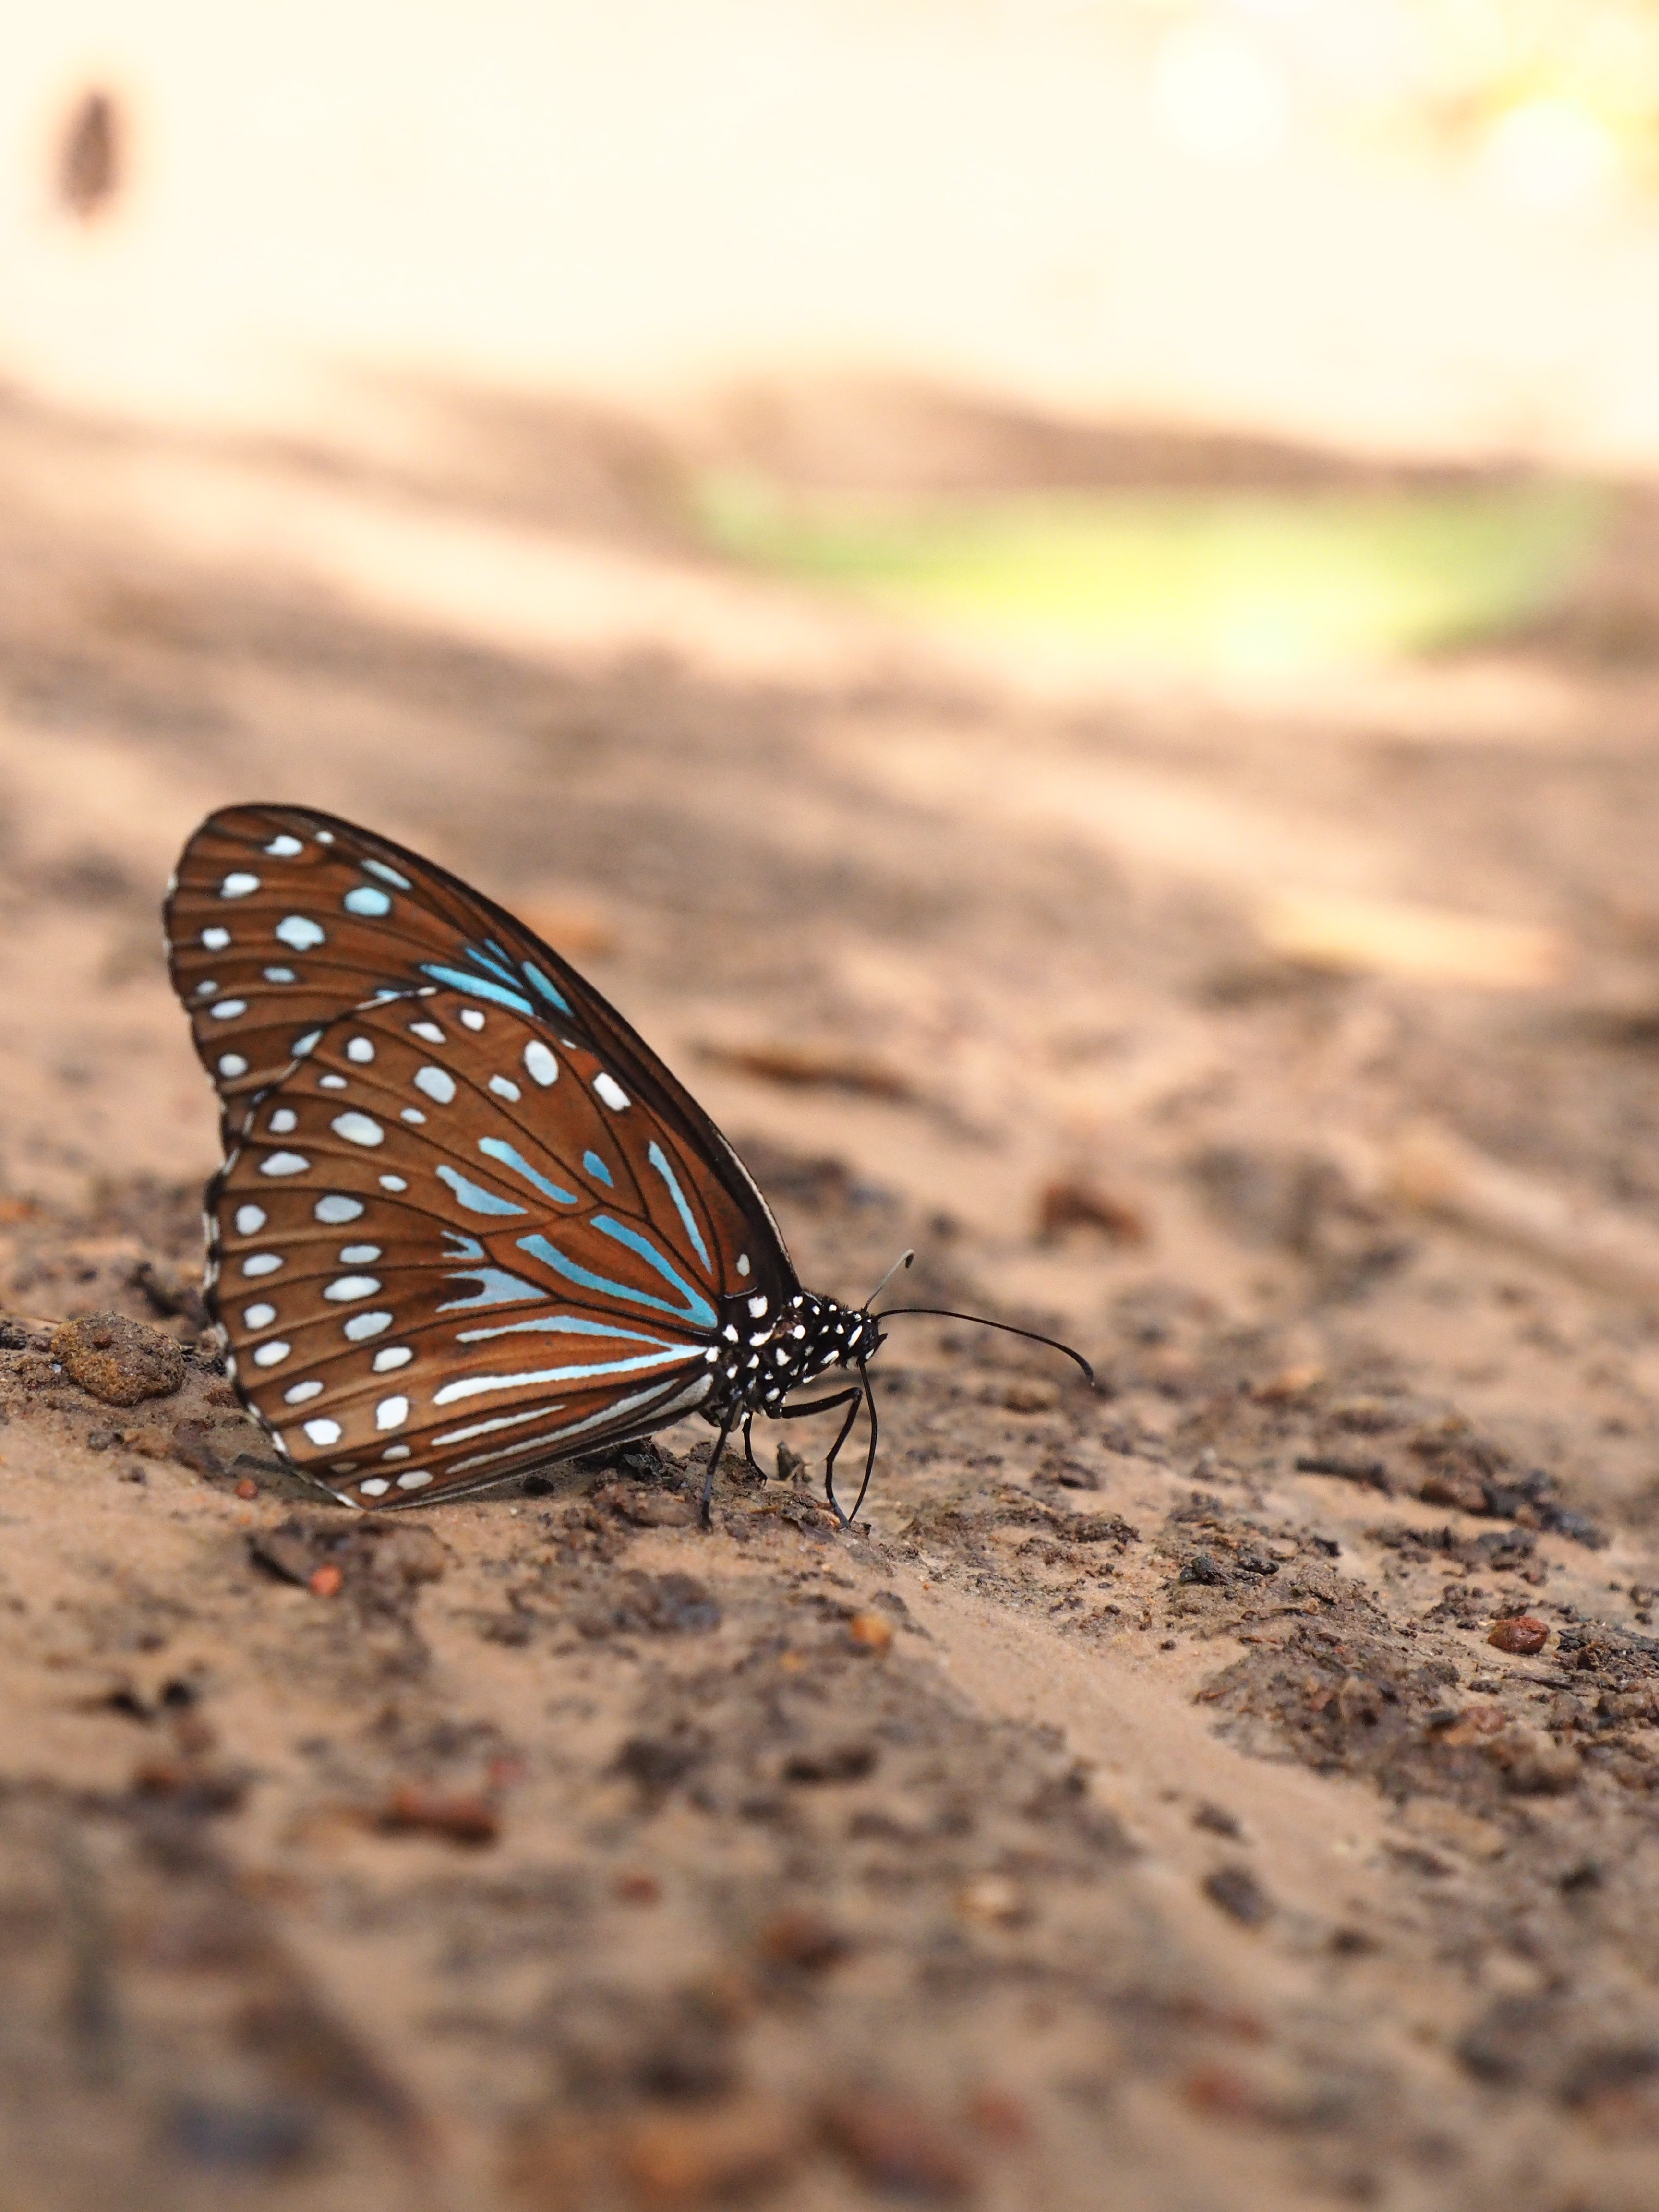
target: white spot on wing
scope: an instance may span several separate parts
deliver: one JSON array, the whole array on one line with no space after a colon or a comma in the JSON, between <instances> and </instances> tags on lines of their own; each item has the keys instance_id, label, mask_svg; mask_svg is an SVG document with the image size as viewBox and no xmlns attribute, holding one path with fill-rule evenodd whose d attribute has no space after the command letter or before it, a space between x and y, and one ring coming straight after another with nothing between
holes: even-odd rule
<instances>
[{"instance_id":1,"label":"white spot on wing","mask_svg":"<svg viewBox=\"0 0 1659 2212\"><path fill-rule=\"evenodd\" d=\"M380 1401L376 1407L376 1427L382 1431L394 1430L405 1421L410 1409L410 1401L406 1396L395 1395Z\"/></svg>"},{"instance_id":2,"label":"white spot on wing","mask_svg":"<svg viewBox=\"0 0 1659 2212\"><path fill-rule=\"evenodd\" d=\"M429 1471L416 1469L406 1472L397 1478L398 1486L405 1490L415 1490L429 1485L434 1478Z\"/></svg>"},{"instance_id":3,"label":"white spot on wing","mask_svg":"<svg viewBox=\"0 0 1659 2212\"><path fill-rule=\"evenodd\" d=\"M373 1311L355 1316L343 1324L343 1333L349 1340L360 1341L380 1334L387 1328L392 1325L393 1316L388 1312Z\"/></svg>"},{"instance_id":4,"label":"white spot on wing","mask_svg":"<svg viewBox=\"0 0 1659 2212\"><path fill-rule=\"evenodd\" d=\"M295 951L301 951L311 950L326 941L326 933L321 926L310 917L295 915L285 917L276 927L274 933L276 939Z\"/></svg>"},{"instance_id":5,"label":"white spot on wing","mask_svg":"<svg viewBox=\"0 0 1659 2212\"><path fill-rule=\"evenodd\" d=\"M496 1075L489 1079L489 1088L493 1093L512 1101L518 1101L522 1095L520 1086L503 1076Z\"/></svg>"},{"instance_id":6,"label":"white spot on wing","mask_svg":"<svg viewBox=\"0 0 1659 2212\"><path fill-rule=\"evenodd\" d=\"M626 1093L608 1073L601 1072L594 1079L592 1087L597 1096L614 1110L626 1110L631 1103Z\"/></svg>"},{"instance_id":7,"label":"white spot on wing","mask_svg":"<svg viewBox=\"0 0 1659 2212\"><path fill-rule=\"evenodd\" d=\"M336 1117L331 1125L335 1133L348 1141L363 1147L377 1147L383 1142L385 1133L380 1125L364 1114L353 1110Z\"/></svg>"},{"instance_id":8,"label":"white spot on wing","mask_svg":"<svg viewBox=\"0 0 1659 2212\"><path fill-rule=\"evenodd\" d=\"M245 1057L234 1052L222 1054L217 1063L217 1069L220 1075L228 1079L233 1079L247 1073L248 1063Z\"/></svg>"},{"instance_id":9,"label":"white spot on wing","mask_svg":"<svg viewBox=\"0 0 1659 2212\"><path fill-rule=\"evenodd\" d=\"M260 889L260 878L252 873L238 871L228 873L222 881L219 890L222 898L233 899L244 897Z\"/></svg>"},{"instance_id":10,"label":"white spot on wing","mask_svg":"<svg viewBox=\"0 0 1659 2212\"><path fill-rule=\"evenodd\" d=\"M377 1476L365 1479L358 1486L363 1496L377 1498L386 1493L391 1486L387 1479Z\"/></svg>"},{"instance_id":11,"label":"white spot on wing","mask_svg":"<svg viewBox=\"0 0 1659 2212\"><path fill-rule=\"evenodd\" d=\"M373 1364L374 1371L377 1373L389 1372L409 1363L413 1355L410 1348L404 1346L386 1347L376 1353Z\"/></svg>"},{"instance_id":12,"label":"white spot on wing","mask_svg":"<svg viewBox=\"0 0 1659 2212\"><path fill-rule=\"evenodd\" d=\"M319 1417L303 1424L305 1433L313 1443L321 1446L331 1445L338 1442L343 1433L341 1425L329 1418Z\"/></svg>"},{"instance_id":13,"label":"white spot on wing","mask_svg":"<svg viewBox=\"0 0 1659 2212\"><path fill-rule=\"evenodd\" d=\"M382 917L391 910L392 900L387 893L374 886L364 885L355 888L345 895L343 904L349 912L362 917Z\"/></svg>"},{"instance_id":14,"label":"white spot on wing","mask_svg":"<svg viewBox=\"0 0 1659 2212\"><path fill-rule=\"evenodd\" d=\"M406 1191L408 1185L405 1179L394 1174L382 1174L378 1179L381 1187L388 1191L398 1192Z\"/></svg>"},{"instance_id":15,"label":"white spot on wing","mask_svg":"<svg viewBox=\"0 0 1659 2212\"><path fill-rule=\"evenodd\" d=\"M358 1265L371 1263L380 1257L380 1247L372 1244L354 1244L342 1249L339 1256L343 1264Z\"/></svg>"},{"instance_id":16,"label":"white spot on wing","mask_svg":"<svg viewBox=\"0 0 1659 2212\"><path fill-rule=\"evenodd\" d=\"M368 1275L354 1275L337 1279L325 1287L323 1293L325 1298L332 1302L350 1302L374 1295L381 1287L379 1279Z\"/></svg>"},{"instance_id":17,"label":"white spot on wing","mask_svg":"<svg viewBox=\"0 0 1659 2212\"><path fill-rule=\"evenodd\" d=\"M347 1058L354 1063L366 1066L375 1060L375 1048L371 1040L365 1036L358 1036L350 1039L345 1048Z\"/></svg>"},{"instance_id":18,"label":"white spot on wing","mask_svg":"<svg viewBox=\"0 0 1659 2212\"><path fill-rule=\"evenodd\" d=\"M243 1204L238 1207L234 1218L234 1226L239 1233L244 1235L254 1235L264 1225L268 1217L263 1209L252 1204Z\"/></svg>"},{"instance_id":19,"label":"white spot on wing","mask_svg":"<svg viewBox=\"0 0 1659 2212\"><path fill-rule=\"evenodd\" d=\"M233 998L218 1000L211 1008L211 1018L219 1020L233 1019L246 1011L246 1000Z\"/></svg>"},{"instance_id":20,"label":"white spot on wing","mask_svg":"<svg viewBox=\"0 0 1659 2212\"><path fill-rule=\"evenodd\" d=\"M306 1402L321 1393L324 1386L320 1381L313 1379L301 1382L290 1387L283 1394L284 1402L292 1405Z\"/></svg>"},{"instance_id":21,"label":"white spot on wing","mask_svg":"<svg viewBox=\"0 0 1659 2212\"><path fill-rule=\"evenodd\" d=\"M543 1087L550 1086L557 1079L559 1071L556 1059L549 1048L538 1040L533 1040L524 1048L523 1060L527 1071L537 1084Z\"/></svg>"},{"instance_id":22,"label":"white spot on wing","mask_svg":"<svg viewBox=\"0 0 1659 2212\"><path fill-rule=\"evenodd\" d=\"M436 1103L447 1104L453 1101L456 1087L453 1079L443 1069L431 1066L423 1066L416 1071L413 1079L416 1088Z\"/></svg>"},{"instance_id":23,"label":"white spot on wing","mask_svg":"<svg viewBox=\"0 0 1659 2212\"><path fill-rule=\"evenodd\" d=\"M292 1109L279 1108L273 1110L269 1118L268 1127L271 1134L286 1135L293 1133L297 1125L297 1115Z\"/></svg>"},{"instance_id":24,"label":"white spot on wing","mask_svg":"<svg viewBox=\"0 0 1659 2212\"><path fill-rule=\"evenodd\" d=\"M286 1176L307 1171L311 1164L309 1159L294 1152L281 1151L269 1155L260 1163L259 1172L269 1176Z\"/></svg>"},{"instance_id":25,"label":"white spot on wing","mask_svg":"<svg viewBox=\"0 0 1659 2212\"><path fill-rule=\"evenodd\" d=\"M280 1364L288 1357L291 1348L288 1343L280 1340L274 1340L259 1346L252 1355L254 1364L262 1368L268 1368Z\"/></svg>"},{"instance_id":26,"label":"white spot on wing","mask_svg":"<svg viewBox=\"0 0 1659 2212\"><path fill-rule=\"evenodd\" d=\"M219 926L204 928L200 933L199 942L207 949L216 951L222 950L232 943L231 932Z\"/></svg>"},{"instance_id":27,"label":"white spot on wing","mask_svg":"<svg viewBox=\"0 0 1659 2212\"><path fill-rule=\"evenodd\" d=\"M244 1325L251 1330L262 1329L276 1320L277 1310L275 1306L267 1303L257 1303L244 1309L242 1317Z\"/></svg>"},{"instance_id":28,"label":"white spot on wing","mask_svg":"<svg viewBox=\"0 0 1659 2212\"><path fill-rule=\"evenodd\" d=\"M313 1208L313 1216L319 1223L338 1225L355 1220L363 1213L364 1207L360 1200L344 1194L331 1193L319 1199Z\"/></svg>"},{"instance_id":29,"label":"white spot on wing","mask_svg":"<svg viewBox=\"0 0 1659 2212\"><path fill-rule=\"evenodd\" d=\"M286 833L277 835L264 849L268 855L282 858L291 858L298 855L303 849L302 842Z\"/></svg>"},{"instance_id":30,"label":"white spot on wing","mask_svg":"<svg viewBox=\"0 0 1659 2212\"><path fill-rule=\"evenodd\" d=\"M459 1018L464 1025L475 1031L482 1031L485 1026L486 1017L476 1009L468 1008L461 1011Z\"/></svg>"},{"instance_id":31,"label":"white spot on wing","mask_svg":"<svg viewBox=\"0 0 1659 2212\"><path fill-rule=\"evenodd\" d=\"M444 1045L447 1041L445 1032L436 1024L429 1022L417 1021L409 1024L410 1034L436 1046Z\"/></svg>"},{"instance_id":32,"label":"white spot on wing","mask_svg":"<svg viewBox=\"0 0 1659 2212\"><path fill-rule=\"evenodd\" d=\"M284 1263L283 1256L276 1254L261 1253L250 1255L242 1261L240 1272L245 1278L254 1278L265 1276L279 1271Z\"/></svg>"}]
</instances>

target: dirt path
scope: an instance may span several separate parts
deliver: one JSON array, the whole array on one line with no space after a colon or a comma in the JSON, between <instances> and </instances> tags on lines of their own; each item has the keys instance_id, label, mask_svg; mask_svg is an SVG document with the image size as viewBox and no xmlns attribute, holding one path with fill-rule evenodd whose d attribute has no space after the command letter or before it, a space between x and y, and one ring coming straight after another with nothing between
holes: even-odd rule
<instances>
[{"instance_id":1,"label":"dirt path","mask_svg":"<svg viewBox=\"0 0 1659 2212\"><path fill-rule=\"evenodd\" d=\"M312 480L294 460L134 447L17 415L0 421L0 776L6 843L0 1431L3 2076L11 2142L0 2205L590 2206L916 2202L1098 2206L1639 2207L1659 2125L1656 1339L1644 1272L1659 1235L1659 919L1644 646L1612 669L1571 629L1504 656L1262 696L992 664L975 645L911 639L702 567L666 539L531 517L491 541L501 602L410 603L388 556L415 494ZM173 1393L117 1409L53 1367L50 1323L114 1309L194 1345L195 1186L212 1164L210 1110L160 969L153 910L173 850L206 807L238 796L298 797L368 819L458 866L544 927L686 1071L774 1194L805 1280L857 1296L911 1243L918 1294L1065 1327L1101 1367L1093 1396L1035 1349L927 1322L882 1354L883 1462L866 1529L840 1536L803 1484L724 1471L714 1540L689 1525L700 1433L477 1504L356 1522L298 1496L201 1347ZM1318 972L1271 949L1262 902L1340 890L1553 932L1555 980L1508 991ZM1425 1126L1510 1180L1462 1192L1463 1227L1409 1202ZM427 487L418 527L465 565L495 520ZM234 478L210 548L166 492ZM579 627L545 595L580 574Z\"/></svg>"}]
</instances>

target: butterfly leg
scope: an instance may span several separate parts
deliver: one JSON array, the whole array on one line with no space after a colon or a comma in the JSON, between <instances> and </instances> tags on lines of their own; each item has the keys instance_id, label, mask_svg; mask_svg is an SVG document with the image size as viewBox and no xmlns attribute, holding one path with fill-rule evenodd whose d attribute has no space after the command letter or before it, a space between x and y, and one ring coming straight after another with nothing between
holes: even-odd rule
<instances>
[{"instance_id":1,"label":"butterfly leg","mask_svg":"<svg viewBox=\"0 0 1659 2212\"><path fill-rule=\"evenodd\" d=\"M867 1384L861 1383L859 1387L807 1404L780 1409L779 1418L799 1418L845 1406L848 1409L839 1432L827 1455L825 1465L825 1495L842 1525L849 1525L848 1517L842 1509L834 1492L833 1477L835 1462L856 1420L859 1407L867 1395Z\"/></svg>"},{"instance_id":2,"label":"butterfly leg","mask_svg":"<svg viewBox=\"0 0 1659 2212\"><path fill-rule=\"evenodd\" d=\"M753 1412L745 1412L743 1422L743 1436L746 1462L750 1470L758 1476L763 1482L766 1479L755 1457L752 1443Z\"/></svg>"},{"instance_id":3,"label":"butterfly leg","mask_svg":"<svg viewBox=\"0 0 1659 2212\"><path fill-rule=\"evenodd\" d=\"M736 1412L720 1429L709 1456L699 1506L699 1525L705 1533L712 1529L712 1496L716 1472L730 1435L737 1424Z\"/></svg>"}]
</instances>

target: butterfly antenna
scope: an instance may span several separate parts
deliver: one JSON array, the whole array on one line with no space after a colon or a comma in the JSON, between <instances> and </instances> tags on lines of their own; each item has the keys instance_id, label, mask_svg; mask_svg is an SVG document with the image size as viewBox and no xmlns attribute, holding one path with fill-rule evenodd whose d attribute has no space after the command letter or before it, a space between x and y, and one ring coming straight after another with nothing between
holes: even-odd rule
<instances>
[{"instance_id":1,"label":"butterfly antenna","mask_svg":"<svg viewBox=\"0 0 1659 2212\"><path fill-rule=\"evenodd\" d=\"M1091 1388L1097 1387L1094 1371L1090 1363L1076 1349L1053 1337L985 1317L952 1310L921 1308L890 1309L875 1318L882 1322L906 1314L955 1319L1015 1335L1054 1349L1073 1361L1081 1370Z\"/></svg>"},{"instance_id":2,"label":"butterfly antenna","mask_svg":"<svg viewBox=\"0 0 1659 2212\"><path fill-rule=\"evenodd\" d=\"M873 1305L875 1299L879 1297L893 1277L902 1269L909 1268L916 1256L913 1249L903 1252L887 1271L866 1301L866 1311Z\"/></svg>"}]
</instances>

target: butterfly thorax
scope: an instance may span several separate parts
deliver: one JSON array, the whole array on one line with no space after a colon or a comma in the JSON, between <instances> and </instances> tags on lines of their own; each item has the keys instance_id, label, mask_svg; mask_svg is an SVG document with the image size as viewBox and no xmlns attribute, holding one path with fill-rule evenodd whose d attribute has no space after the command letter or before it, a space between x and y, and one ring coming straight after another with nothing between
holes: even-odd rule
<instances>
[{"instance_id":1,"label":"butterfly thorax","mask_svg":"<svg viewBox=\"0 0 1659 2212\"><path fill-rule=\"evenodd\" d=\"M803 1291L794 1294L775 1313L768 1310L768 1301L760 1294L733 1296L722 1300L719 1342L704 1356L716 1373L716 1385L700 1409L714 1425L726 1425L737 1412L778 1413L788 1392L836 1365L854 1370L874 1354L884 1340L876 1319L868 1313Z\"/></svg>"}]
</instances>

